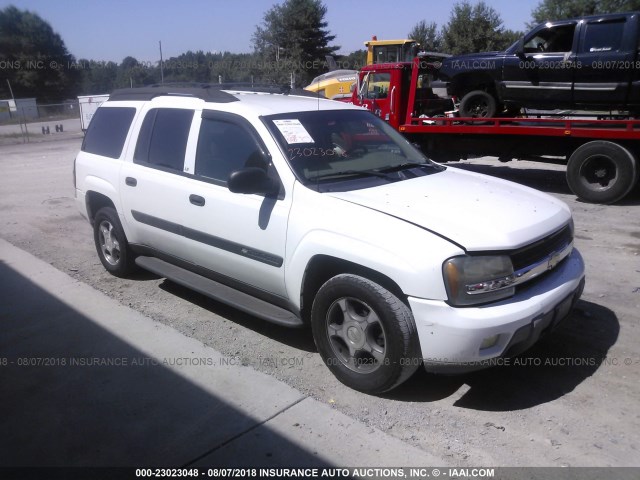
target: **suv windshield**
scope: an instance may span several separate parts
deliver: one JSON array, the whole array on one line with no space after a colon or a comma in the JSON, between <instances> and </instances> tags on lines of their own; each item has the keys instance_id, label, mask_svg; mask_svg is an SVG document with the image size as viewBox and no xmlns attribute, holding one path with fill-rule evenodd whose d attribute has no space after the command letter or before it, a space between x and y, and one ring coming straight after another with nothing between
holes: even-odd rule
<instances>
[{"instance_id":1,"label":"suv windshield","mask_svg":"<svg viewBox=\"0 0 640 480\"><path fill-rule=\"evenodd\" d=\"M404 138L379 118L366 111L352 110L324 110L280 114L265 117L265 123L280 144L295 174L303 184L325 190L360 188L422 176L443 170L443 168L429 161ZM336 183L350 183L339 188ZM353 185L353 181L357 181L360 185Z\"/></svg>"}]
</instances>

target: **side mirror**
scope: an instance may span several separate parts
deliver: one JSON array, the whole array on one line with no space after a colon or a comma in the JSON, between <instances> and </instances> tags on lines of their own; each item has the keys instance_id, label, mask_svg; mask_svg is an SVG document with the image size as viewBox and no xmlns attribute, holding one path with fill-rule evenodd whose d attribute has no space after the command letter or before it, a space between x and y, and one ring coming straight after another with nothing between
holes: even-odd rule
<instances>
[{"instance_id":1,"label":"side mirror","mask_svg":"<svg viewBox=\"0 0 640 480\"><path fill-rule=\"evenodd\" d=\"M520 38L517 43L516 51L515 52L518 57L522 58L525 56L524 41L524 37L520 37Z\"/></svg>"},{"instance_id":2,"label":"side mirror","mask_svg":"<svg viewBox=\"0 0 640 480\"><path fill-rule=\"evenodd\" d=\"M246 167L232 172L229 177L227 182L227 186L230 191L234 193L270 195L277 194L280 188L279 182L268 176L264 169L255 167Z\"/></svg>"}]
</instances>

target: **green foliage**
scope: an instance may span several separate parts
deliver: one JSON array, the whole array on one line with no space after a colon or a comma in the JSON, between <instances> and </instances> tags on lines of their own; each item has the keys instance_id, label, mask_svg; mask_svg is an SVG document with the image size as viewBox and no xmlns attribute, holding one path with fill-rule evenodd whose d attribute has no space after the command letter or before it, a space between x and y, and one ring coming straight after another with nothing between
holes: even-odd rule
<instances>
[{"instance_id":1,"label":"green foliage","mask_svg":"<svg viewBox=\"0 0 640 480\"><path fill-rule=\"evenodd\" d=\"M442 36L444 44L444 52L455 54L482 52L496 50L501 50L509 46L514 33L504 29L502 20L498 12L482 1L472 5L465 0L454 4L449 21L442 29Z\"/></svg>"},{"instance_id":2,"label":"green foliage","mask_svg":"<svg viewBox=\"0 0 640 480\"><path fill-rule=\"evenodd\" d=\"M68 51L60 36L53 31L52 27L35 13L20 10L12 5L0 10L0 73L2 80L0 87L0 95L6 99L10 94L5 78L9 80L15 97L35 97L47 101L55 101L67 98L76 90L80 77L77 71L67 67L76 60Z\"/></svg>"},{"instance_id":3,"label":"green foliage","mask_svg":"<svg viewBox=\"0 0 640 480\"><path fill-rule=\"evenodd\" d=\"M267 11L253 36L254 52L241 54L191 51L164 60L161 71L159 62L144 62L128 56L119 63L84 59L77 61L67 50L60 36L36 14L10 6L0 11L0 97L7 98L9 94L5 78L10 80L16 97L37 97L40 102L54 102L80 95L108 93L117 88L137 87L162 82L203 82L289 83L290 73L294 71L297 86L305 86L316 76L327 71L325 56L334 54L339 47L330 45L336 36L330 34L325 17L328 9L318 0L285 0ZM449 21L440 31L434 22L419 21L407 36L419 42L424 50L451 53L468 53L506 48L523 34L504 29L499 14L482 1L474 5L465 0L453 6ZM544 0L537 10L554 18L581 14L586 11L551 10L566 5L589 4L589 0L570 0L566 2ZM366 50L359 50L337 59L339 69L360 69L366 62ZM591 0L592 4L616 6L613 10L640 8L640 1L604 0Z\"/></svg>"},{"instance_id":4,"label":"green foliage","mask_svg":"<svg viewBox=\"0 0 640 480\"><path fill-rule=\"evenodd\" d=\"M443 41L441 33L438 30L437 24L433 22L428 23L424 20L420 20L408 34L408 38L417 41L420 45L422 50L432 52L442 52Z\"/></svg>"},{"instance_id":5,"label":"green foliage","mask_svg":"<svg viewBox=\"0 0 640 480\"><path fill-rule=\"evenodd\" d=\"M507 29L502 32L502 37L503 45L502 49L506 49L520 39L524 35L524 31L516 31Z\"/></svg>"},{"instance_id":6,"label":"green foliage","mask_svg":"<svg viewBox=\"0 0 640 480\"><path fill-rule=\"evenodd\" d=\"M569 18L595 14L634 11L640 10L640 0L542 0L539 4L532 12L532 21L529 25L530 28L545 21L559 20Z\"/></svg>"},{"instance_id":7,"label":"green foliage","mask_svg":"<svg viewBox=\"0 0 640 480\"><path fill-rule=\"evenodd\" d=\"M262 25L257 27L253 36L254 50L262 61L263 77L278 83L289 82L289 72L295 73L297 85L305 85L322 70L326 55L332 55L340 47L328 45L336 38L327 31L328 24L324 19L327 9L319 0L285 0L282 4L276 5L266 12Z\"/></svg>"},{"instance_id":8,"label":"green foliage","mask_svg":"<svg viewBox=\"0 0 640 480\"><path fill-rule=\"evenodd\" d=\"M86 59L80 59L72 68L78 69L81 80L79 90L76 94L105 94L110 92L115 89L117 84L118 64L111 62L97 62Z\"/></svg>"},{"instance_id":9,"label":"green foliage","mask_svg":"<svg viewBox=\"0 0 640 480\"><path fill-rule=\"evenodd\" d=\"M361 68L366 65L366 61L367 51L364 49L360 50L357 50L347 55L341 56L337 59L339 69L348 69L357 70Z\"/></svg>"}]
</instances>

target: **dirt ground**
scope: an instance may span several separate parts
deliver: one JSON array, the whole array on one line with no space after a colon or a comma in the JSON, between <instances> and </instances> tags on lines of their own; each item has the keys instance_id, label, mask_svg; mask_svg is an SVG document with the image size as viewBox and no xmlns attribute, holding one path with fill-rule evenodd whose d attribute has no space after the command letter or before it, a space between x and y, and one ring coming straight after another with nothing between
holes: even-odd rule
<instances>
[{"instance_id":1,"label":"dirt ground","mask_svg":"<svg viewBox=\"0 0 640 480\"><path fill-rule=\"evenodd\" d=\"M400 388L384 396L367 396L341 385L321 362L309 330L291 330L266 323L145 272L127 280L108 276L96 256L90 225L80 217L73 201L72 164L81 142L75 138L56 141L0 147L0 236L121 302L260 371L266 372L348 415L441 457L449 465L470 466L640 466L640 192L613 206L593 205L578 201L567 188L562 166L528 162L500 163L491 157L464 161L452 166L498 176L546 191L569 204L575 216L576 246L583 253L587 268L586 290L574 313L549 337L508 365L461 376L437 376L420 371Z\"/></svg>"}]
</instances>

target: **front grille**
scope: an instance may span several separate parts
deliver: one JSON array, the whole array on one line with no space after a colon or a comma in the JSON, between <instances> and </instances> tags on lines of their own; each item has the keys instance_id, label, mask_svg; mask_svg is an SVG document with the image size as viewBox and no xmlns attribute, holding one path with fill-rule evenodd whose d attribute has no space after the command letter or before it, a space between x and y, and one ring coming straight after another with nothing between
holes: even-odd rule
<instances>
[{"instance_id":1,"label":"front grille","mask_svg":"<svg viewBox=\"0 0 640 480\"><path fill-rule=\"evenodd\" d=\"M537 263L551 254L560 250L574 239L570 226L568 224L566 227L534 243L520 249L511 252L510 255L513 265L515 271L528 267Z\"/></svg>"}]
</instances>

